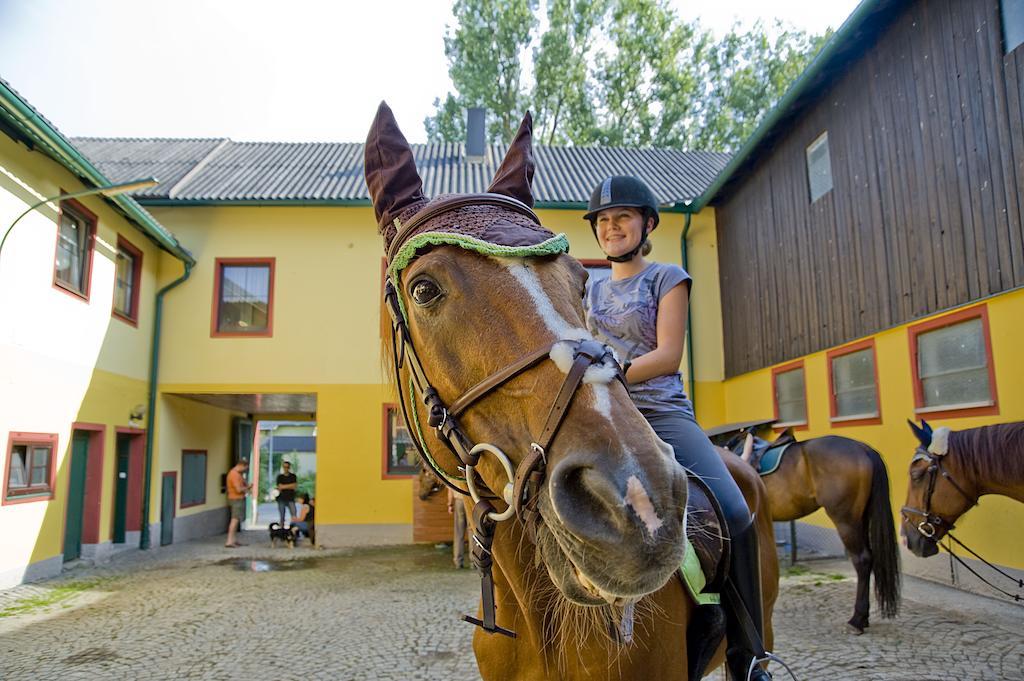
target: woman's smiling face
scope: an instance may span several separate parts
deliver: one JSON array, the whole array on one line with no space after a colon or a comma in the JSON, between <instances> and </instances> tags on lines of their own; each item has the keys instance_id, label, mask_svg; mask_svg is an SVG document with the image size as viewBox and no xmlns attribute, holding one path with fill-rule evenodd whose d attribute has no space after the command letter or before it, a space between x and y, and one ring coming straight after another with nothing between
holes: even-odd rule
<instances>
[{"instance_id":1,"label":"woman's smiling face","mask_svg":"<svg viewBox=\"0 0 1024 681\"><path fill-rule=\"evenodd\" d=\"M599 244L606 255L614 257L624 255L637 247L642 237L643 227L643 215L641 211L635 208L627 207L616 207L600 211L597 215L595 221L595 229Z\"/></svg>"}]
</instances>

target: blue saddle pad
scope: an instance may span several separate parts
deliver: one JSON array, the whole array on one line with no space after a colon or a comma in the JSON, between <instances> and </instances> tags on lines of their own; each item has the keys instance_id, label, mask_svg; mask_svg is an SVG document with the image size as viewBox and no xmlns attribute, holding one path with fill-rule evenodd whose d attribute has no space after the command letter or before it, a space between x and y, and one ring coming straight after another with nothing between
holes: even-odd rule
<instances>
[{"instance_id":1,"label":"blue saddle pad","mask_svg":"<svg viewBox=\"0 0 1024 681\"><path fill-rule=\"evenodd\" d=\"M776 471L781 463L782 457L792 443L793 442L789 442L780 446L768 448L760 458L758 462L758 472L760 476L766 476Z\"/></svg>"}]
</instances>

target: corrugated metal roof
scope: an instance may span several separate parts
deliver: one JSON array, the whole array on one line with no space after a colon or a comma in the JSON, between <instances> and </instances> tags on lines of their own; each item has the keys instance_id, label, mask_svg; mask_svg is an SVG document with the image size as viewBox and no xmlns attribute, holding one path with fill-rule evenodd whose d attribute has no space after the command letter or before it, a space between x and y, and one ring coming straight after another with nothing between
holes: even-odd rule
<instances>
[{"instance_id":1,"label":"corrugated metal roof","mask_svg":"<svg viewBox=\"0 0 1024 681\"><path fill-rule=\"evenodd\" d=\"M358 143L302 143L236 142L214 139L75 138L75 143L107 174L116 179L154 174L162 183L138 197L145 202L367 202L369 198L363 177L363 145ZM637 149L594 147L539 147L535 148L537 168L533 188L537 204L585 204L593 188L604 177L615 174L636 174L649 183L659 200L667 204L692 200L705 190L727 161L729 155L711 152L687 152L670 149ZM411 145L428 195L485 191L508 145L491 145L482 164L465 161L462 144L434 143Z\"/></svg>"}]
</instances>

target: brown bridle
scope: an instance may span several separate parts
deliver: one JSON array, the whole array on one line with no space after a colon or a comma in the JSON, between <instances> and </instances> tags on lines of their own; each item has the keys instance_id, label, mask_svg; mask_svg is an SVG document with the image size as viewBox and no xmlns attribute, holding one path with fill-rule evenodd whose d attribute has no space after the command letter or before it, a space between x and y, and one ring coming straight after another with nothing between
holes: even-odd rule
<instances>
[{"instance_id":1,"label":"brown bridle","mask_svg":"<svg viewBox=\"0 0 1024 681\"><path fill-rule=\"evenodd\" d=\"M970 508L978 503L977 498L970 495L959 485L942 465L945 455L934 454L923 447L918 447L912 460L911 465L920 460L925 460L930 463L926 473L928 477L924 500L924 510L904 505L901 509L901 514L904 520L918 531L926 540L937 543L942 536L955 528L954 522L931 512L931 501L939 475L945 478L970 504ZM911 515L922 518L915 526Z\"/></svg>"},{"instance_id":2,"label":"brown bridle","mask_svg":"<svg viewBox=\"0 0 1024 681\"><path fill-rule=\"evenodd\" d=\"M491 551L496 523L516 515L531 534L539 521L538 498L546 473L547 453L563 422L588 368L610 361L617 370L617 377L625 386L625 380L610 348L596 340L559 340L531 352L469 388L449 406L443 401L427 376L413 344L397 291L390 278L384 286L384 299L392 320L391 329L393 366L400 405L407 427L414 428L415 414L410 413L401 379L401 368L409 366L413 397L422 401L427 410L427 422L443 445L461 461L468 489L464 490L450 481L459 477L442 470L416 431L412 437L421 458L447 486L473 498L473 560L481 575L482 620L467 615L463 618L489 632L515 637L515 633L496 626ZM550 357L551 348L561 343L567 343L572 349L572 364L551 405L540 433L529 445L527 454L513 472L510 460L501 450L489 443L475 443L459 425L459 418L472 406L506 383L532 369ZM388 253L390 262L415 225L461 206L487 204L513 209L539 220L527 206L513 199L494 195L460 195L443 200L402 225ZM504 467L509 480L502 490L491 490L491 497L482 496L476 491L475 469L483 452L493 453ZM502 498L508 507L499 513L491 501Z\"/></svg>"}]
</instances>

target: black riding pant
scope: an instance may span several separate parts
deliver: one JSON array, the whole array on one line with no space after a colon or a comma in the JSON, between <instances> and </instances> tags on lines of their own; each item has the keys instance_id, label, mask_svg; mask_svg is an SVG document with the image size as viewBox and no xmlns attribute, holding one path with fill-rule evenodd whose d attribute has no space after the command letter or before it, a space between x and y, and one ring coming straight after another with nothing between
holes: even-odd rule
<instances>
[{"instance_id":1,"label":"black riding pant","mask_svg":"<svg viewBox=\"0 0 1024 681\"><path fill-rule=\"evenodd\" d=\"M660 438L673 447L675 458L681 465L700 476L712 490L722 508L731 536L735 536L750 525L751 519L750 512L739 488L728 471L718 452L690 413L681 409L676 411L661 413L642 412Z\"/></svg>"}]
</instances>

